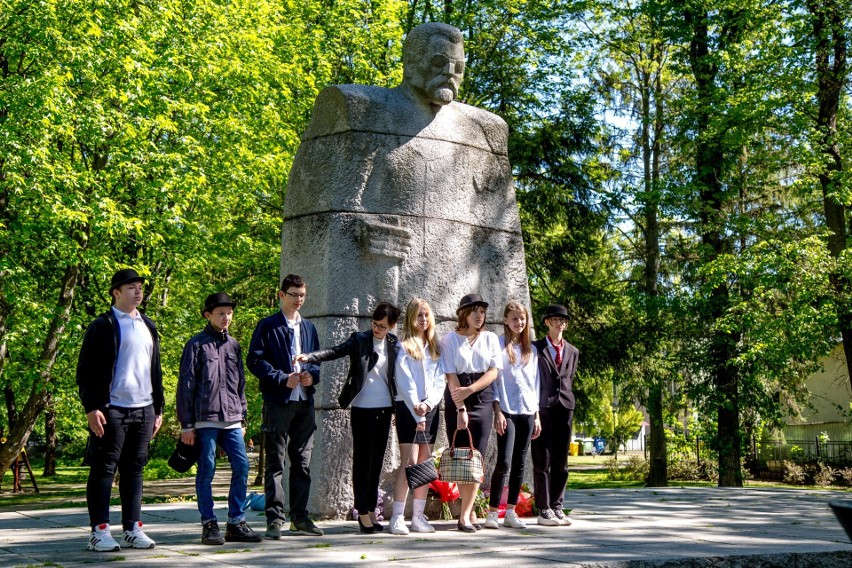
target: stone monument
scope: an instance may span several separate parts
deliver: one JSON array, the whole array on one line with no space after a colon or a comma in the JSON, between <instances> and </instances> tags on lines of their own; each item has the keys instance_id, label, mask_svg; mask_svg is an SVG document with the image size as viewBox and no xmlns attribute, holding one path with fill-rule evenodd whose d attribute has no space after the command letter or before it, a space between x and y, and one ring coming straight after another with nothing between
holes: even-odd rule
<instances>
[{"instance_id":1,"label":"stone monument","mask_svg":"<svg viewBox=\"0 0 852 568\"><path fill-rule=\"evenodd\" d=\"M385 299L402 307L413 297L423 297L431 304L442 333L452 330L459 298L476 291L492 305L487 318L493 329L502 322L502 310L508 300L517 299L529 305L529 292L518 211L507 152L508 125L495 114L454 101L464 72L463 36L457 28L435 22L416 27L408 34L403 49L404 81L394 89L358 85L339 85L325 88L317 98L311 120L292 165L284 207L281 272L303 275L308 285L308 299L301 312L315 323L323 348L342 342L353 330L367 329L374 306ZM324 363L316 400L318 429L313 454L310 511L323 516L338 517L351 509L351 438L347 411L337 407L337 396L346 372L346 361ZM398 465L394 433L385 465L388 474Z\"/></svg>"}]
</instances>

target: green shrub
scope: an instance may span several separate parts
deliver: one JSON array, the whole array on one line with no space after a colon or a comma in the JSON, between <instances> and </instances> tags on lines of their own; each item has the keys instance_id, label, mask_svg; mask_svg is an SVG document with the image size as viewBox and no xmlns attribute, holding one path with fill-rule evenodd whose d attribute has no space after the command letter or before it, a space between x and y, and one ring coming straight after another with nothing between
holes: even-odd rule
<instances>
[{"instance_id":1,"label":"green shrub","mask_svg":"<svg viewBox=\"0 0 852 568\"><path fill-rule=\"evenodd\" d=\"M817 471L814 477L814 483L819 486L823 487L827 487L833 484L837 473L837 470L825 464L820 462L817 467Z\"/></svg>"},{"instance_id":2,"label":"green shrub","mask_svg":"<svg viewBox=\"0 0 852 568\"><path fill-rule=\"evenodd\" d=\"M154 458L149 460L143 472L143 480L175 479L187 477L194 477L196 472L196 466L194 466L186 473L179 473L169 466L166 458Z\"/></svg>"},{"instance_id":3,"label":"green shrub","mask_svg":"<svg viewBox=\"0 0 852 568\"><path fill-rule=\"evenodd\" d=\"M805 468L798 464L790 461L784 460L783 465L784 470L783 479L784 483L792 485L804 485L807 479Z\"/></svg>"}]
</instances>

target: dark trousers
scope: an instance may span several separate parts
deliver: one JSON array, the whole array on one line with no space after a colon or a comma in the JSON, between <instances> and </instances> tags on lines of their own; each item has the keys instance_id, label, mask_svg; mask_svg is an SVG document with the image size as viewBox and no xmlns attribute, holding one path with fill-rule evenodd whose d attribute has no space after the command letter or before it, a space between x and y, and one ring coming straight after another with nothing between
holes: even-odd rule
<instances>
[{"instance_id":1,"label":"dark trousers","mask_svg":"<svg viewBox=\"0 0 852 568\"><path fill-rule=\"evenodd\" d=\"M468 415L468 427L473 441L473 445L482 455L485 460L491 430L493 429L493 400L491 388L489 387L480 392L472 394L464 400ZM444 402L445 406L445 424L449 443L452 444L457 427L458 414L456 406L447 388L445 392ZM456 438L456 446L465 447L469 444L467 435L463 431Z\"/></svg>"},{"instance_id":2,"label":"dark trousers","mask_svg":"<svg viewBox=\"0 0 852 568\"><path fill-rule=\"evenodd\" d=\"M109 522L109 508L111 492L116 470L120 473L119 490L122 512L122 523L124 530L130 530L135 522L141 520L141 504L143 480L143 469L147 462L149 445L153 432L155 418L153 405L141 408L126 408L110 407L102 410L106 419L103 436L99 438L90 431L87 460L90 465L86 494L91 527Z\"/></svg>"},{"instance_id":3,"label":"dark trousers","mask_svg":"<svg viewBox=\"0 0 852 568\"><path fill-rule=\"evenodd\" d=\"M539 509L562 509L565 489L568 477L567 459L572 436L573 410L569 410L560 405L548 408L540 408L539 412L542 429L541 435L531 442L532 458L534 473L534 497L536 505Z\"/></svg>"},{"instance_id":4,"label":"dark trousers","mask_svg":"<svg viewBox=\"0 0 852 568\"><path fill-rule=\"evenodd\" d=\"M354 498L354 506L361 516L375 511L378 498L378 488L386 449L389 436L392 412L392 408L367 408L351 407L350 421L353 443L353 451L352 474Z\"/></svg>"},{"instance_id":5,"label":"dark trousers","mask_svg":"<svg viewBox=\"0 0 852 568\"><path fill-rule=\"evenodd\" d=\"M530 441L534 426L534 415L520 415L504 413L507 422L505 433L497 437L497 460L491 482L489 505L496 508L500 505L502 491L508 477L508 506L517 504L524 473L526 457L530 446Z\"/></svg>"},{"instance_id":6,"label":"dark trousers","mask_svg":"<svg viewBox=\"0 0 852 568\"><path fill-rule=\"evenodd\" d=\"M264 401L263 408L263 431L265 455L264 488L267 523L284 519L284 498L283 475L285 464L285 452L290 461L289 480L289 508L291 521L300 522L308 519L307 507L311 484L310 471L314 434L316 428L313 401L303 401L283 403Z\"/></svg>"}]
</instances>

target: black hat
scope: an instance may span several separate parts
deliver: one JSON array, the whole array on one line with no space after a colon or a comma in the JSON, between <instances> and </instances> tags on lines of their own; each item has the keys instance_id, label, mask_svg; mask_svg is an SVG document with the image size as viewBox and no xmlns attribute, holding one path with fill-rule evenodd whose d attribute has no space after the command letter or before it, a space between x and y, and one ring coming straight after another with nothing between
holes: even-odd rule
<instances>
[{"instance_id":1,"label":"black hat","mask_svg":"<svg viewBox=\"0 0 852 568\"><path fill-rule=\"evenodd\" d=\"M197 437L193 445L189 445L179 440L174 451L168 460L168 465L180 473L186 473L197 461L200 456L200 444Z\"/></svg>"},{"instance_id":2,"label":"black hat","mask_svg":"<svg viewBox=\"0 0 852 568\"><path fill-rule=\"evenodd\" d=\"M466 295L461 299L458 307L456 312L457 314L463 309L467 307L479 305L483 306L484 308L488 308L489 304L483 300L480 295L475 293Z\"/></svg>"},{"instance_id":3,"label":"black hat","mask_svg":"<svg viewBox=\"0 0 852 568\"><path fill-rule=\"evenodd\" d=\"M109 291L110 295L113 290L120 288L123 285L138 282L144 282L144 279L133 269L123 269L118 271L113 275Z\"/></svg>"},{"instance_id":4,"label":"black hat","mask_svg":"<svg viewBox=\"0 0 852 568\"><path fill-rule=\"evenodd\" d=\"M222 306L236 307L236 303L231 299L229 295L223 292L212 294L206 298L204 307L201 312L203 317L206 312L211 312L216 308Z\"/></svg>"},{"instance_id":5,"label":"black hat","mask_svg":"<svg viewBox=\"0 0 852 568\"><path fill-rule=\"evenodd\" d=\"M555 317L561 317L567 319L568 317L568 313L566 307L557 303L548 305L542 318L542 321L546 321L548 318Z\"/></svg>"}]
</instances>

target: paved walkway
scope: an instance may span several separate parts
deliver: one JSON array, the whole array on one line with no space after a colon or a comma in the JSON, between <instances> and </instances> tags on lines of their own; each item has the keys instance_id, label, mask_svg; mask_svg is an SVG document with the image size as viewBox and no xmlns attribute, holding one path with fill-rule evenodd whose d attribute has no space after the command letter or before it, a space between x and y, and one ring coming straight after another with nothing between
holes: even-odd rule
<instances>
[{"instance_id":1,"label":"paved walkway","mask_svg":"<svg viewBox=\"0 0 852 568\"><path fill-rule=\"evenodd\" d=\"M324 567L388 563L395 567L523 567L557 564L571 568L742 568L849 568L852 564L852 545L827 506L828 501L844 494L823 491L764 489L670 488L648 489L586 490L569 492L566 506L572 507L572 527L541 527L531 524L527 530L484 530L476 535L460 534L452 521L435 522L439 532L429 535L394 536L389 534L360 535L355 522L335 521L318 523L327 533L319 538L296 536L246 545L203 546L199 544L200 530L195 502L164 503L142 507L147 533L159 543L153 550L123 550L118 553L97 553L85 551L88 531L85 508L0 512L0 566L73 566L119 560L131 566L203 566L232 567L301 566ZM262 513L252 512L247 519L257 531L265 528ZM225 503L217 502L219 518L226 517ZM120 515L116 507L113 516L116 521Z\"/></svg>"}]
</instances>

